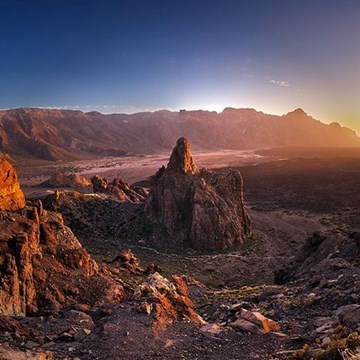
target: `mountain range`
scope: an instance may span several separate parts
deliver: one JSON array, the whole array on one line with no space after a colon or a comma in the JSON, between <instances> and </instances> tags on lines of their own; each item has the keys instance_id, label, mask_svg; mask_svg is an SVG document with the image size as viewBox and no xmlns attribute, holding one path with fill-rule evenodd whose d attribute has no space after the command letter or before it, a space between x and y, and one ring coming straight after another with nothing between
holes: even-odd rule
<instances>
[{"instance_id":1,"label":"mountain range","mask_svg":"<svg viewBox=\"0 0 360 360\"><path fill-rule=\"evenodd\" d=\"M0 151L8 154L17 159L31 158L51 161L85 159L106 156L121 156L131 154L149 154L169 152L177 138L184 136L191 141L194 150L225 150L262 149L276 147L360 147L360 139L353 130L341 126L337 123L325 124L311 117L300 108L282 116L270 115L251 109L226 108L220 113L198 110L173 112L165 110L132 114L113 114L105 115L98 112L85 112L70 110L27 108L21 108L0 111Z\"/></svg>"}]
</instances>

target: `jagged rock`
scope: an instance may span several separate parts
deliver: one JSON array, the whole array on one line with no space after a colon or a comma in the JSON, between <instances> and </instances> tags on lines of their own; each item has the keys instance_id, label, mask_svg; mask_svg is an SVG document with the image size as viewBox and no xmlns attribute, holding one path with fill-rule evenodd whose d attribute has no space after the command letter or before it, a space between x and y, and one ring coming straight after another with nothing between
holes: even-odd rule
<instances>
[{"instance_id":1,"label":"jagged rock","mask_svg":"<svg viewBox=\"0 0 360 360\"><path fill-rule=\"evenodd\" d=\"M0 162L0 210L5 210L14 211L25 207L25 198L20 186L16 172L11 164L7 160L1 159Z\"/></svg>"},{"instance_id":2,"label":"jagged rock","mask_svg":"<svg viewBox=\"0 0 360 360\"><path fill-rule=\"evenodd\" d=\"M98 265L91 257L72 232L64 223L62 216L55 212L43 210L41 201L29 202L24 211L8 212L0 219L0 314L14 316L32 315L38 312L45 314L57 314L62 307L71 303L90 301L92 304L99 303L105 299L110 303L118 302L126 297L124 288L104 267L100 269ZM0 188L0 192L4 189Z\"/></svg>"},{"instance_id":3,"label":"jagged rock","mask_svg":"<svg viewBox=\"0 0 360 360\"><path fill-rule=\"evenodd\" d=\"M87 190L91 189L92 184L90 180L84 177L79 174L66 174L59 172L61 173L56 173L52 175L49 179L39 185L39 186L49 188L69 188L79 190Z\"/></svg>"},{"instance_id":4,"label":"jagged rock","mask_svg":"<svg viewBox=\"0 0 360 360\"><path fill-rule=\"evenodd\" d=\"M240 314L240 318L248 321L262 328L265 333L267 333L271 331L275 331L280 330L280 326L274 321L266 317L259 312L255 311L250 311L243 309L242 309Z\"/></svg>"},{"instance_id":5,"label":"jagged rock","mask_svg":"<svg viewBox=\"0 0 360 360\"><path fill-rule=\"evenodd\" d=\"M151 189L150 194L145 203L145 210L147 215L163 224L170 235L178 236L183 241L198 249L205 250L216 250L229 249L243 242L246 236L250 234L250 220L244 206L242 177L238 171L230 170L215 172L208 171L204 169L198 170L194 164L191 155L189 142L184 138L180 138L172 153L167 168L163 167L154 175L151 181Z\"/></svg>"},{"instance_id":6,"label":"jagged rock","mask_svg":"<svg viewBox=\"0 0 360 360\"><path fill-rule=\"evenodd\" d=\"M121 268L125 269L131 273L140 273L144 272L144 270L140 265L140 260L135 256L131 250L127 249L128 250L123 250L120 254L110 261L111 264L118 263Z\"/></svg>"},{"instance_id":7,"label":"jagged rock","mask_svg":"<svg viewBox=\"0 0 360 360\"><path fill-rule=\"evenodd\" d=\"M134 296L135 298L140 300L140 304L146 302L154 308L155 312L152 328L154 332L165 330L167 326L168 326L176 320L184 318L198 325L204 325L204 320L194 311L194 305L189 297L187 286L182 278L178 276L172 276L172 282L162 276L158 273L154 273L149 276L147 280L136 289Z\"/></svg>"},{"instance_id":8,"label":"jagged rock","mask_svg":"<svg viewBox=\"0 0 360 360\"><path fill-rule=\"evenodd\" d=\"M60 295L62 291L58 289L56 285L50 285L51 274L60 271L78 269L86 276L93 276L98 270L97 264L92 260L87 252L81 245L70 229L64 225L61 215L47 211L40 219L34 220L32 216L17 215L16 222L6 220L0 221L0 237L2 246L0 250L0 266L1 276L0 281L1 285L0 294L0 314L23 316L28 313L35 313L40 303L46 304L62 302L65 298ZM29 214L33 214L36 208L32 208Z\"/></svg>"},{"instance_id":9,"label":"jagged rock","mask_svg":"<svg viewBox=\"0 0 360 360\"><path fill-rule=\"evenodd\" d=\"M192 158L191 151L190 143L184 138L178 139L176 147L173 150L168 164L168 168L176 172L180 172L186 174L194 174L198 172L198 170L194 163Z\"/></svg>"},{"instance_id":10,"label":"jagged rock","mask_svg":"<svg viewBox=\"0 0 360 360\"><path fill-rule=\"evenodd\" d=\"M279 324L272 320L266 317L259 312L254 311L250 311L243 309L241 309L237 320L229 324L232 327L239 330L253 333L258 334L262 334L269 333L273 331L281 330Z\"/></svg>"},{"instance_id":11,"label":"jagged rock","mask_svg":"<svg viewBox=\"0 0 360 360\"><path fill-rule=\"evenodd\" d=\"M147 302L148 301L143 301L137 306L137 310L142 313L144 313L148 315L150 315L153 309L153 305Z\"/></svg>"},{"instance_id":12,"label":"jagged rock","mask_svg":"<svg viewBox=\"0 0 360 360\"><path fill-rule=\"evenodd\" d=\"M120 179L114 179L110 184L106 179L96 175L91 179L93 185L93 189L94 193L103 193L111 198L122 201L138 202L142 202L145 198L144 194L144 190L136 187L132 187L132 186L124 182Z\"/></svg>"}]
</instances>

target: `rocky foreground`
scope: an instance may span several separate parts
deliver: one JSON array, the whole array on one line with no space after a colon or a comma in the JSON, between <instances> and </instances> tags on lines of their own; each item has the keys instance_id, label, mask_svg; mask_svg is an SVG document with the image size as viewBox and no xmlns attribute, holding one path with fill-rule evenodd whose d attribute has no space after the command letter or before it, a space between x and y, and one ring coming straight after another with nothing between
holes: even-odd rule
<instances>
[{"instance_id":1,"label":"rocky foreground","mask_svg":"<svg viewBox=\"0 0 360 360\"><path fill-rule=\"evenodd\" d=\"M215 268L218 260L230 262L234 257L245 263L257 258L244 255L257 251L257 239L251 234L249 216L244 206L241 175L236 171L210 172L196 167L192 160L189 143L184 139L179 139L166 168L161 169L151 180L150 192L117 179L111 182L96 176L92 181L94 193L58 192L41 200L25 200L13 168L7 161L0 161L0 272L0 359L280 359L350 359L360 344L360 274L359 261L360 235L356 232L317 233L304 240L301 250L276 270L272 282L240 285L225 281L222 286L211 286L218 275ZM209 279L206 283L199 281L199 272L191 267L193 254L208 263L202 270L201 279ZM152 259L142 264L134 252L143 248L154 250ZM164 249L175 251L179 255L160 253ZM180 268L177 263L185 263L180 274L173 273ZM159 265L160 256L170 259ZM234 264L231 272L241 271ZM135 250L120 250L129 246ZM73 177L77 184L83 180ZM215 249L223 254L213 254Z\"/></svg>"}]
</instances>

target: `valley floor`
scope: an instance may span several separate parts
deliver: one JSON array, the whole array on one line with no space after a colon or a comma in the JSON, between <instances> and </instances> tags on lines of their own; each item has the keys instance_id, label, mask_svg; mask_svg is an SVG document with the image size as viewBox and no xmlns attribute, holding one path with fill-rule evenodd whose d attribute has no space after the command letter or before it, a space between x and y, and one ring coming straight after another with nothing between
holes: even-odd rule
<instances>
[{"instance_id":1,"label":"valley floor","mask_svg":"<svg viewBox=\"0 0 360 360\"><path fill-rule=\"evenodd\" d=\"M259 335L225 330L216 336L203 335L193 324L178 321L155 339L149 328L149 320L146 315L135 312L132 302L106 307L107 314L95 323L95 331L82 341L60 342L47 346L61 359L250 359L309 359L316 354L316 359L342 360L341 353L348 344L335 341L348 338L349 334L360 326L360 316L355 326L334 313L342 305L359 304L360 277L354 237L360 230L360 160L351 158L329 158L285 159L282 154L270 157L256 155L252 152L225 152L221 153L194 154L195 162L201 166L215 169L226 167L239 168L244 180L245 199L252 220L253 234L241 247L229 253L200 254L190 249L180 251L177 245L166 249L145 235L146 226L140 222L141 205L134 210L112 203L105 208L98 208L101 216L91 224L86 217L86 207L80 209L66 201L56 210L62 212L66 223L97 261L108 263L122 250L130 248L145 266L154 262L166 278L174 273L186 275L196 310L208 323L228 324L233 318L232 306L237 305L256 310L278 322L284 336ZM78 172L90 177L96 173L109 178L119 177L130 183L146 179L169 160L166 156L106 159L102 161L54 165L47 167L24 167L18 168L23 189L28 196L38 196L54 191L36 187L53 172L64 171ZM53 320L27 320L46 334ZM306 247L313 233L321 233L325 240L315 244L310 253ZM118 232L105 228L121 219L125 226ZM80 219L82 227L73 225ZM333 342L336 349L328 350ZM281 271L286 275L276 278ZM71 321L63 326L71 326Z\"/></svg>"}]
</instances>

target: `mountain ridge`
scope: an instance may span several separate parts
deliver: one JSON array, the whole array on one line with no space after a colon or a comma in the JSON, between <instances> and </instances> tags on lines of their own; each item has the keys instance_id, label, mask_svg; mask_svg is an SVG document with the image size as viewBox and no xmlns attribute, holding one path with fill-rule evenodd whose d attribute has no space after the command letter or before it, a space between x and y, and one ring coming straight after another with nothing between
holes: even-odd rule
<instances>
[{"instance_id":1,"label":"mountain ridge","mask_svg":"<svg viewBox=\"0 0 360 360\"><path fill-rule=\"evenodd\" d=\"M290 146L319 147L360 147L360 139L353 130L343 127L339 123L325 124L309 116L303 109L297 109L282 116L265 114L254 109L244 109L226 108L221 112L198 110L172 112L168 110L130 114L102 114L98 112L83 112L79 110L46 109L36 108L18 108L0 111L0 150L16 158L32 158L51 161L86 159L107 156L123 156L129 154L151 154L169 151L177 138L184 136L190 140L195 150L248 150Z\"/></svg>"}]
</instances>

